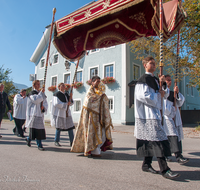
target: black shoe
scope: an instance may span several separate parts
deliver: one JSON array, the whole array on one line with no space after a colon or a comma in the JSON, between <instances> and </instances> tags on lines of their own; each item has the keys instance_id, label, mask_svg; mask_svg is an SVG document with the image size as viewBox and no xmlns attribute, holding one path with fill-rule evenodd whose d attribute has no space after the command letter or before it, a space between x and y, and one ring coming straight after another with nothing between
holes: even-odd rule
<instances>
[{"instance_id":1,"label":"black shoe","mask_svg":"<svg viewBox=\"0 0 200 190\"><path fill-rule=\"evenodd\" d=\"M55 146L59 146L60 148L61 144L60 146L59 142L55 142L55 144L54 142Z\"/></svg>"},{"instance_id":2,"label":"black shoe","mask_svg":"<svg viewBox=\"0 0 200 190\"><path fill-rule=\"evenodd\" d=\"M0 138L2 138L2 135L0 135Z\"/></svg>"},{"instance_id":3,"label":"black shoe","mask_svg":"<svg viewBox=\"0 0 200 190\"><path fill-rule=\"evenodd\" d=\"M175 173L170 170L169 169L166 173L162 174L163 177L169 179L174 179L180 176L180 174L179 173Z\"/></svg>"},{"instance_id":4,"label":"black shoe","mask_svg":"<svg viewBox=\"0 0 200 190\"><path fill-rule=\"evenodd\" d=\"M169 162L173 162L171 161L173 160L168 157L166 157L166 161Z\"/></svg>"},{"instance_id":5,"label":"black shoe","mask_svg":"<svg viewBox=\"0 0 200 190\"><path fill-rule=\"evenodd\" d=\"M38 147L38 150L42 151L46 150L42 147Z\"/></svg>"},{"instance_id":6,"label":"black shoe","mask_svg":"<svg viewBox=\"0 0 200 190\"><path fill-rule=\"evenodd\" d=\"M145 172L149 172L153 174L159 174L159 171L154 170L152 167L150 167L146 169L141 169Z\"/></svg>"},{"instance_id":7,"label":"black shoe","mask_svg":"<svg viewBox=\"0 0 200 190\"><path fill-rule=\"evenodd\" d=\"M189 160L189 159L182 157L178 158L177 160L179 164L184 164L188 162Z\"/></svg>"},{"instance_id":8,"label":"black shoe","mask_svg":"<svg viewBox=\"0 0 200 190\"><path fill-rule=\"evenodd\" d=\"M72 147L73 142L70 142L70 147Z\"/></svg>"},{"instance_id":9,"label":"black shoe","mask_svg":"<svg viewBox=\"0 0 200 190\"><path fill-rule=\"evenodd\" d=\"M26 140L27 146L31 147L31 141L29 141L26 137Z\"/></svg>"}]
</instances>

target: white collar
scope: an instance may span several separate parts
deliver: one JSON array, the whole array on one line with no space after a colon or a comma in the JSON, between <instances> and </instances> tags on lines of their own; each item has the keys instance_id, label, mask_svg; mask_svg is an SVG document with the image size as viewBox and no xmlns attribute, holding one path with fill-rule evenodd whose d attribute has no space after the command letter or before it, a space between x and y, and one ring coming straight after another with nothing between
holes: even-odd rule
<instances>
[{"instance_id":1,"label":"white collar","mask_svg":"<svg viewBox=\"0 0 200 190\"><path fill-rule=\"evenodd\" d=\"M153 74L149 72L146 72L144 73L150 75L154 77L154 74Z\"/></svg>"}]
</instances>

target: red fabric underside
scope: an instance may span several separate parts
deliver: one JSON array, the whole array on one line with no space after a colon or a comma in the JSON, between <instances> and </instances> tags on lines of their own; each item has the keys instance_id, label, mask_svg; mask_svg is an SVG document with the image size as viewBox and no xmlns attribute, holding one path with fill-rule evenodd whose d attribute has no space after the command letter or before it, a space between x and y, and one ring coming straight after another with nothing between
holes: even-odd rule
<instances>
[{"instance_id":1,"label":"red fabric underside","mask_svg":"<svg viewBox=\"0 0 200 190\"><path fill-rule=\"evenodd\" d=\"M137 38L137 37L150 36L157 36L151 25L151 21L154 11L149 1L146 1L111 15L110 14L101 18L99 18L89 23L82 25L76 26L57 38L54 38L54 42L63 55L70 59L75 59L79 57L85 50L89 50L99 48L108 47L128 42ZM144 27L144 23L138 22L137 18L129 18L141 13L143 13L146 20L146 24ZM75 41L78 37L77 44L75 44ZM88 32L93 29L95 31ZM144 35L138 35L138 33L142 34ZM137 32L133 31L136 30Z\"/></svg>"}]
</instances>

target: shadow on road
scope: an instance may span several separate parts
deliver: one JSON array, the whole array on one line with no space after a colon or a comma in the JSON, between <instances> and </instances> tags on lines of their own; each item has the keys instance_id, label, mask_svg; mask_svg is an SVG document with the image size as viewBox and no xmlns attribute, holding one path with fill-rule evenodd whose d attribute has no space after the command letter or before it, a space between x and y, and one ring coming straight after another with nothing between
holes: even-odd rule
<instances>
[{"instance_id":1,"label":"shadow on road","mask_svg":"<svg viewBox=\"0 0 200 190\"><path fill-rule=\"evenodd\" d=\"M175 181L184 182L196 181L200 181L200 170L195 170L197 171L177 171L181 176L179 178L175 179Z\"/></svg>"}]
</instances>

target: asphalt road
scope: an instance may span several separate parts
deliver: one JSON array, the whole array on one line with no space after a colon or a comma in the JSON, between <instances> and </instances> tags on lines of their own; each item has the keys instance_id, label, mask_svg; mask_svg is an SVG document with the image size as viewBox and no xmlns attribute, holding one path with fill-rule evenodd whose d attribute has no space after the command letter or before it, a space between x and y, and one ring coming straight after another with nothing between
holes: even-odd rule
<instances>
[{"instance_id":1,"label":"asphalt road","mask_svg":"<svg viewBox=\"0 0 200 190\"><path fill-rule=\"evenodd\" d=\"M193 190L200 189L200 138L185 138L183 141L183 155L191 160L185 165L181 165L176 162L174 157L172 157L173 162L168 163L170 168L174 171L178 172L182 175L175 180L169 180L164 178L158 174L154 174L146 173L141 170L142 160L137 157L135 149L135 139L133 135L133 126L124 126L114 125L115 129L112 134L114 143L114 150L103 153L101 158L84 157L83 154L71 153L70 151L69 140L67 132L61 132L61 142L62 147L54 147L54 139L55 129L48 126L46 127L47 139L42 143L46 151L39 151L34 140L31 147L27 147L25 140L14 135L12 131L15 123L3 120L2 125L1 133L3 137L0 140L0 190L16 189L43 190L57 189L82 190L98 189L109 190L125 190L140 189L144 190L159 189L191 189ZM158 164L155 157L152 165L155 169L159 170Z\"/></svg>"}]
</instances>

